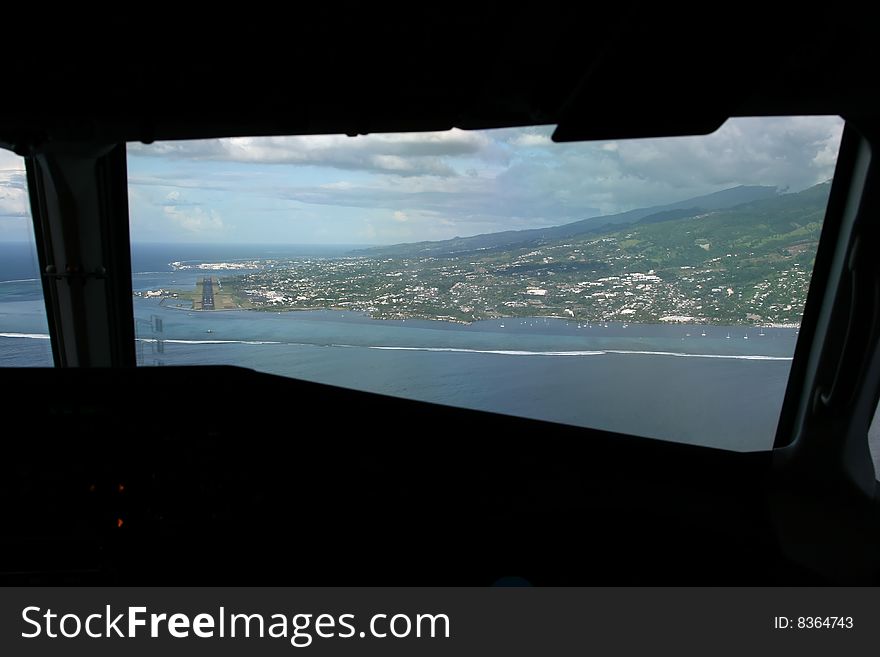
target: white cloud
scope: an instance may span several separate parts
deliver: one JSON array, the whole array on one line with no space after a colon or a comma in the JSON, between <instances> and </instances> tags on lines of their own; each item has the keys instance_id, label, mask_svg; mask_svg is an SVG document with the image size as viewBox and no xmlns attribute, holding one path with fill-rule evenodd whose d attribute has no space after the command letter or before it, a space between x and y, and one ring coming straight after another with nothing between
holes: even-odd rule
<instances>
[{"instance_id":1,"label":"white cloud","mask_svg":"<svg viewBox=\"0 0 880 657\"><path fill-rule=\"evenodd\" d=\"M743 184L768 184L801 189L831 177L843 123L837 117L788 117L784 118L750 118L731 120L714 133L704 137L687 137L651 140L631 140L618 142L617 166L621 174L640 180L663 182L671 187L690 188L701 185L722 187Z\"/></svg>"},{"instance_id":2,"label":"white cloud","mask_svg":"<svg viewBox=\"0 0 880 657\"><path fill-rule=\"evenodd\" d=\"M0 171L16 171L25 172L25 166L24 159L20 156L10 151L0 148Z\"/></svg>"},{"instance_id":3,"label":"white cloud","mask_svg":"<svg viewBox=\"0 0 880 657\"><path fill-rule=\"evenodd\" d=\"M843 124L838 117L733 118L716 132L707 136L560 144L547 148L543 158L522 158L498 176L496 189L501 197L514 199L517 207L530 208L533 216L553 217L558 220L584 214L591 206L604 214L674 202L740 185L770 185L797 191L832 177Z\"/></svg>"},{"instance_id":4,"label":"white cloud","mask_svg":"<svg viewBox=\"0 0 880 657\"><path fill-rule=\"evenodd\" d=\"M194 141L173 141L147 145L133 144L129 146L130 152L139 155L170 157L175 159L321 166L350 170L360 170L409 176L414 175L453 176L458 174L446 159L462 156L493 158L500 157L499 151L493 148L493 142L485 133L471 132L454 129L446 132L380 134L352 137L341 135L318 135L279 137L249 137Z\"/></svg>"},{"instance_id":5,"label":"white cloud","mask_svg":"<svg viewBox=\"0 0 880 657\"><path fill-rule=\"evenodd\" d=\"M374 135L365 137L323 136L171 142L130 148L131 185L144 192L153 213L169 218L190 232L224 230L229 239L274 239L268 228L304 212L327 229L330 241L345 242L356 233L361 239L427 239L500 230L556 225L593 216L679 201L742 184L772 185L796 191L832 177L843 121L834 117L732 119L716 133L703 137L551 144L551 127L481 131ZM222 221L219 213L238 221L241 234ZM274 215L262 224L258 208L272 208ZM138 157L148 153L162 157L163 162Z\"/></svg>"},{"instance_id":6,"label":"white cloud","mask_svg":"<svg viewBox=\"0 0 880 657\"><path fill-rule=\"evenodd\" d=\"M828 178L835 168L842 129L842 125L840 130L832 130L824 140L820 138L815 142L818 148L815 156L811 162L811 166L818 172L818 177L823 180Z\"/></svg>"},{"instance_id":7,"label":"white cloud","mask_svg":"<svg viewBox=\"0 0 880 657\"><path fill-rule=\"evenodd\" d=\"M319 185L320 188L330 190L347 190L353 188L353 184L348 181L335 181L337 182L328 183Z\"/></svg>"},{"instance_id":8,"label":"white cloud","mask_svg":"<svg viewBox=\"0 0 880 657\"><path fill-rule=\"evenodd\" d=\"M29 216L29 204L26 183L25 167L23 158L0 148L0 216L13 217L22 217Z\"/></svg>"},{"instance_id":9,"label":"white cloud","mask_svg":"<svg viewBox=\"0 0 880 657\"><path fill-rule=\"evenodd\" d=\"M193 206L201 205L201 203L192 201L178 189L174 189L166 193L162 202L162 206L172 206L176 207Z\"/></svg>"},{"instance_id":10,"label":"white cloud","mask_svg":"<svg viewBox=\"0 0 880 657\"><path fill-rule=\"evenodd\" d=\"M15 217L24 217L29 216L27 191L22 187L12 184L8 184L4 177L2 172L0 172L0 216Z\"/></svg>"},{"instance_id":11,"label":"white cloud","mask_svg":"<svg viewBox=\"0 0 880 657\"><path fill-rule=\"evenodd\" d=\"M509 143L515 146L523 147L552 146L553 142L548 134L541 134L529 133L525 132L512 138Z\"/></svg>"},{"instance_id":12,"label":"white cloud","mask_svg":"<svg viewBox=\"0 0 880 657\"><path fill-rule=\"evenodd\" d=\"M163 209L164 215L178 226L186 231L193 233L207 233L220 231L224 229L224 225L220 216L216 211L212 210L206 211L199 207L194 207L185 211L175 206L165 206Z\"/></svg>"}]
</instances>

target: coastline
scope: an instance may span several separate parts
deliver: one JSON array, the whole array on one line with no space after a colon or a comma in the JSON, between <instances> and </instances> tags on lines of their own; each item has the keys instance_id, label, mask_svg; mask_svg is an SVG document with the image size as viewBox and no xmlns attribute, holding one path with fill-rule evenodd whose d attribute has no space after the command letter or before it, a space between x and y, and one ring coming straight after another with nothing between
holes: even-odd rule
<instances>
[{"instance_id":1,"label":"coastline","mask_svg":"<svg viewBox=\"0 0 880 657\"><path fill-rule=\"evenodd\" d=\"M645 322L597 319L577 319L565 316L536 314L537 315L509 315L465 321L441 315L435 316L416 314L399 314L399 316L378 316L365 310L327 306L307 308L299 307L276 307L264 306L248 308L239 307L207 310L171 305L167 303L172 297L158 297L135 293L133 296L147 300L159 298L159 306L169 310L204 313L227 312L251 312L265 314L324 312L352 313L378 322L405 321L409 320L437 322L463 326L469 326L483 322L498 322L524 320L550 320L580 325L589 324L597 327L605 325L625 326L663 326L689 328L710 328L725 327L740 329L787 329L800 330L800 323L751 322L747 323L724 322L720 320L694 321L665 321L661 318L655 321Z\"/></svg>"}]
</instances>

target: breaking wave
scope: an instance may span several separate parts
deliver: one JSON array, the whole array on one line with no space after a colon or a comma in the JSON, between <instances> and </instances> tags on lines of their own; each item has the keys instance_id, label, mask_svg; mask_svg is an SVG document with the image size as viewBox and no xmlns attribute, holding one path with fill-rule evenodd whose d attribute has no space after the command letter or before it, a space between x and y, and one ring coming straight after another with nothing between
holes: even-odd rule
<instances>
[{"instance_id":1,"label":"breaking wave","mask_svg":"<svg viewBox=\"0 0 880 657\"><path fill-rule=\"evenodd\" d=\"M540 351L493 349L479 349L443 347L382 346L366 346L361 348L392 351L413 351L447 353L465 353L513 356L583 357L610 355L642 355L687 358L764 361L793 361L792 357L760 355L702 354L663 351L606 349L602 350L556 350ZM358 348L358 345L334 344L294 343L280 341L206 339L202 340L165 339L161 341L168 344L205 345L239 344L256 346L263 345L319 346ZM0 337L49 340L49 334L0 332ZM147 343L157 343L157 338L138 338L137 341Z\"/></svg>"},{"instance_id":2,"label":"breaking wave","mask_svg":"<svg viewBox=\"0 0 880 657\"><path fill-rule=\"evenodd\" d=\"M675 357L748 360L775 361L791 361L793 357L784 357L760 355L697 354L676 352L658 351L612 350L539 351L509 350L485 350L458 348L417 347L382 346L374 346L370 349L417 351L475 353L520 356L567 356L571 357L590 356L596 356L612 354L629 355L647 355Z\"/></svg>"}]
</instances>

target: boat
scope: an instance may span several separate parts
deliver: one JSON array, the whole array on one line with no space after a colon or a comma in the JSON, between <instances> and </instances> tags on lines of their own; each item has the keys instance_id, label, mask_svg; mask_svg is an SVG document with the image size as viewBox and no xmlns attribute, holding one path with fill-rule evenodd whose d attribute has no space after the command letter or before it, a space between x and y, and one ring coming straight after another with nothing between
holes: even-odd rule
<instances>
[{"instance_id":1,"label":"boat","mask_svg":"<svg viewBox=\"0 0 880 657\"><path fill-rule=\"evenodd\" d=\"M726 339L730 339L731 337L729 332L728 331L726 338Z\"/></svg>"}]
</instances>

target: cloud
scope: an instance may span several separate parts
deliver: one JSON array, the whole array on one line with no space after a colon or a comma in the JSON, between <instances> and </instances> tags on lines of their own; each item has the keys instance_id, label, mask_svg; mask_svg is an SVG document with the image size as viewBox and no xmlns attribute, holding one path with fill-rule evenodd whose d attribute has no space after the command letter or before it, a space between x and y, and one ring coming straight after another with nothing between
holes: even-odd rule
<instances>
[{"instance_id":1,"label":"cloud","mask_svg":"<svg viewBox=\"0 0 880 657\"><path fill-rule=\"evenodd\" d=\"M363 239L428 239L502 230L556 225L589 217L673 202L739 185L762 184L798 191L832 176L843 123L837 117L790 117L733 119L711 136L554 144L548 138L554 128L545 126L472 132L456 130L441 133L378 135L364 137L326 136L240 139L179 142L130 147L131 186L144 192L145 204L190 232L224 230L226 239L275 240L273 231L306 217L326 228L327 241L347 242L354 234ZM219 218L247 218L238 234Z\"/></svg>"},{"instance_id":2,"label":"cloud","mask_svg":"<svg viewBox=\"0 0 880 657\"><path fill-rule=\"evenodd\" d=\"M0 216L11 217L25 217L29 216L29 209L27 192L23 185L19 185L14 182L10 182L4 178L2 172L0 172Z\"/></svg>"},{"instance_id":3,"label":"cloud","mask_svg":"<svg viewBox=\"0 0 880 657\"><path fill-rule=\"evenodd\" d=\"M722 187L743 184L769 184L801 189L831 177L843 126L842 121L835 117L788 117L784 118L743 118L729 121L713 134L703 137L687 137L651 140L632 140L618 142L616 165L622 175L636 179L662 182L671 187L689 188L702 185Z\"/></svg>"},{"instance_id":4,"label":"cloud","mask_svg":"<svg viewBox=\"0 0 880 657\"><path fill-rule=\"evenodd\" d=\"M508 143L515 146L523 147L552 146L553 142L548 134L541 134L525 132L512 138Z\"/></svg>"},{"instance_id":5,"label":"cloud","mask_svg":"<svg viewBox=\"0 0 880 657\"><path fill-rule=\"evenodd\" d=\"M162 204L162 211L165 217L184 230L191 233L212 233L224 230L224 224L219 214L214 210L204 210L199 203L192 202L183 197L179 190L172 190L166 194Z\"/></svg>"},{"instance_id":6,"label":"cloud","mask_svg":"<svg viewBox=\"0 0 880 657\"><path fill-rule=\"evenodd\" d=\"M20 156L10 151L0 148L0 171L25 171L25 166L24 159Z\"/></svg>"},{"instance_id":7,"label":"cloud","mask_svg":"<svg viewBox=\"0 0 880 657\"><path fill-rule=\"evenodd\" d=\"M592 206L604 214L678 201L740 185L769 185L798 191L832 177L843 124L838 117L733 118L713 134L706 136L560 144L542 150L544 158L523 157L497 176L501 195L537 209L542 206L551 216L564 217Z\"/></svg>"},{"instance_id":8,"label":"cloud","mask_svg":"<svg viewBox=\"0 0 880 657\"><path fill-rule=\"evenodd\" d=\"M319 135L280 137L250 137L193 141L173 141L149 145L131 144L128 149L134 154L185 160L321 166L345 170L358 170L407 176L428 175L447 177L458 174L446 158L465 157L481 157L487 159L496 159L503 156L486 134L454 129L446 132L381 134L351 137L340 135Z\"/></svg>"},{"instance_id":9,"label":"cloud","mask_svg":"<svg viewBox=\"0 0 880 657\"><path fill-rule=\"evenodd\" d=\"M175 189L166 194L163 203L163 207L178 207L199 206L201 203L189 200L182 195L180 191Z\"/></svg>"},{"instance_id":10,"label":"cloud","mask_svg":"<svg viewBox=\"0 0 880 657\"><path fill-rule=\"evenodd\" d=\"M481 215L480 221L486 215L510 218L510 214L493 190L495 183L490 179L460 178L441 180L432 180L426 177L394 181L384 180L373 180L364 183L330 187L324 186L286 186L276 189L274 193L283 198L301 203L329 207L339 207L360 208L364 210L383 209L397 222L403 223L411 219L413 214L455 217L458 221L467 222L469 217L476 214Z\"/></svg>"},{"instance_id":11,"label":"cloud","mask_svg":"<svg viewBox=\"0 0 880 657\"><path fill-rule=\"evenodd\" d=\"M0 148L0 216L7 217L29 217L29 203L26 182L26 176L23 158Z\"/></svg>"},{"instance_id":12,"label":"cloud","mask_svg":"<svg viewBox=\"0 0 880 657\"><path fill-rule=\"evenodd\" d=\"M546 226L648 206L673 202L743 184L764 184L799 190L831 177L843 122L826 116L801 119L744 119L732 121L713 135L702 137L624 141L597 143L548 144L547 135L512 130L484 133L516 150L524 143L540 145L540 153L511 158L511 163L495 172L445 179L427 176L405 178L376 177L359 184L340 182L318 186L282 185L276 193L288 199L315 205L387 209L392 213L400 212L430 214L455 223L462 234L471 234L477 225L487 230Z\"/></svg>"},{"instance_id":13,"label":"cloud","mask_svg":"<svg viewBox=\"0 0 880 657\"><path fill-rule=\"evenodd\" d=\"M199 207L195 207L190 210L184 211L175 206L165 206L163 209L164 215L178 226L186 231L193 233L202 233L219 231L224 229L224 224L219 214L213 210L206 211Z\"/></svg>"}]
</instances>

